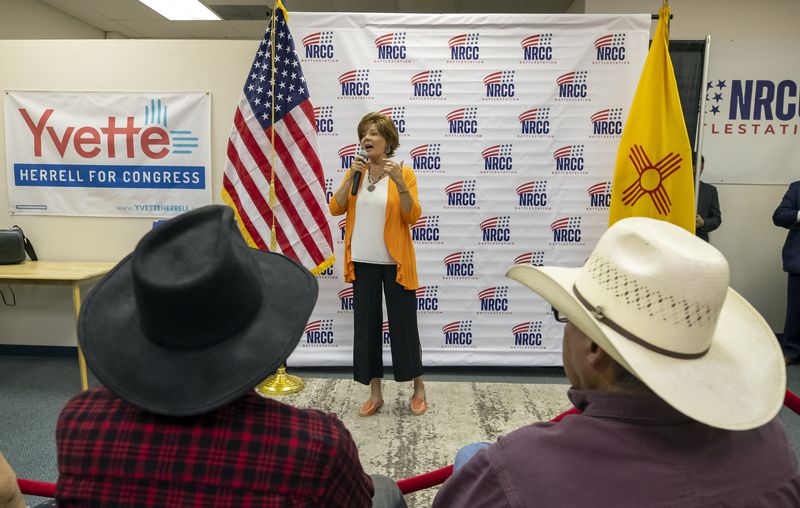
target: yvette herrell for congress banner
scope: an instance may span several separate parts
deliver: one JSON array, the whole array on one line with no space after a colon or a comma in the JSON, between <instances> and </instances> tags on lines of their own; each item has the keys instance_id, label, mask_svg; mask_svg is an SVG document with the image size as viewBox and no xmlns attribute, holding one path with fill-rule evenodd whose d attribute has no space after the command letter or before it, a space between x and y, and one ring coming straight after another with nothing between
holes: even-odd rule
<instances>
[{"instance_id":1,"label":"yvette herrell for congress banner","mask_svg":"<svg viewBox=\"0 0 800 508\"><path fill-rule=\"evenodd\" d=\"M210 158L210 94L202 92L88 92L10 91L5 94L5 123L9 205L11 214L149 217L169 217L211 203Z\"/></svg>"}]
</instances>

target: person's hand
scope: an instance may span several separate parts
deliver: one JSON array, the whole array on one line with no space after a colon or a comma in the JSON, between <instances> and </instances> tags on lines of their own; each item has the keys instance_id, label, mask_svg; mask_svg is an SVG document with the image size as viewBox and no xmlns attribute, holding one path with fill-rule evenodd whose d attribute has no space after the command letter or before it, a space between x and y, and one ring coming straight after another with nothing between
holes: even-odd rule
<instances>
[{"instance_id":1,"label":"person's hand","mask_svg":"<svg viewBox=\"0 0 800 508\"><path fill-rule=\"evenodd\" d=\"M404 183L402 175L402 166L403 162L398 164L391 160L387 159L384 164L384 173L388 175L395 183L395 184L399 186Z\"/></svg>"},{"instance_id":2,"label":"person's hand","mask_svg":"<svg viewBox=\"0 0 800 508\"><path fill-rule=\"evenodd\" d=\"M367 162L368 161L356 155L352 164L349 178L351 182L354 178L356 173L362 173L362 180L363 178L363 174L366 169Z\"/></svg>"},{"instance_id":3,"label":"person's hand","mask_svg":"<svg viewBox=\"0 0 800 508\"><path fill-rule=\"evenodd\" d=\"M696 228L701 228L704 226L704 222L703 218L699 215L696 215Z\"/></svg>"},{"instance_id":4,"label":"person's hand","mask_svg":"<svg viewBox=\"0 0 800 508\"><path fill-rule=\"evenodd\" d=\"M17 484L17 479L14 472L2 454L0 454L0 506L11 508L25 508L26 504Z\"/></svg>"}]
</instances>

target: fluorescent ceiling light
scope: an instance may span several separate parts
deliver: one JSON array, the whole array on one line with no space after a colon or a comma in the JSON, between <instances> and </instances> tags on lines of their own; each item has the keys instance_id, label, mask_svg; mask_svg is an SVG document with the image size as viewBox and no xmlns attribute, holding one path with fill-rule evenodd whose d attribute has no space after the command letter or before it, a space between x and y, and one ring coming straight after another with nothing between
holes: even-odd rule
<instances>
[{"instance_id":1,"label":"fluorescent ceiling light","mask_svg":"<svg viewBox=\"0 0 800 508\"><path fill-rule=\"evenodd\" d=\"M163 16L170 20L221 20L216 14L198 0L139 0L143 3Z\"/></svg>"}]
</instances>

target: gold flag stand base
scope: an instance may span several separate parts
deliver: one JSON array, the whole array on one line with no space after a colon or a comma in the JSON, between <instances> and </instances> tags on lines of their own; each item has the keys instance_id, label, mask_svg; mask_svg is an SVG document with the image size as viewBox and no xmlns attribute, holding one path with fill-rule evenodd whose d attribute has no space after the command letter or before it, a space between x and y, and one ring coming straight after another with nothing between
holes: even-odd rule
<instances>
[{"instance_id":1,"label":"gold flag stand base","mask_svg":"<svg viewBox=\"0 0 800 508\"><path fill-rule=\"evenodd\" d=\"M286 373L285 366L281 366L275 373L260 383L255 389L256 393L264 397L278 395L286 395L301 392L304 388L304 382L300 377Z\"/></svg>"}]
</instances>

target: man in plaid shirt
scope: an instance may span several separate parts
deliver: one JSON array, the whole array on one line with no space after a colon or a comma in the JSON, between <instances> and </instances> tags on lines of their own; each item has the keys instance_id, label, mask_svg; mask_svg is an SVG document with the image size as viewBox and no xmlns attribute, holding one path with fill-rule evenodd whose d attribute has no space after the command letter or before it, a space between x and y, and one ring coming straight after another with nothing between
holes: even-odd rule
<instances>
[{"instance_id":1,"label":"man in plaid shirt","mask_svg":"<svg viewBox=\"0 0 800 508\"><path fill-rule=\"evenodd\" d=\"M179 216L146 234L131 255L125 258L88 296L81 313L78 336L89 366L104 386L76 395L61 412L57 427L59 476L56 496L58 507L365 507L373 506L372 494L377 490L376 506L405 506L396 484L384 476L373 479L363 471L351 434L336 416L311 409L300 409L254 394L253 388L285 361L297 343L318 296L315 276L296 262L281 255L249 249L238 231L231 208L211 205Z\"/></svg>"}]
</instances>

